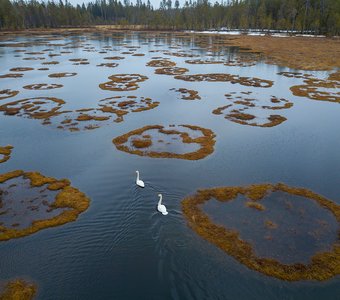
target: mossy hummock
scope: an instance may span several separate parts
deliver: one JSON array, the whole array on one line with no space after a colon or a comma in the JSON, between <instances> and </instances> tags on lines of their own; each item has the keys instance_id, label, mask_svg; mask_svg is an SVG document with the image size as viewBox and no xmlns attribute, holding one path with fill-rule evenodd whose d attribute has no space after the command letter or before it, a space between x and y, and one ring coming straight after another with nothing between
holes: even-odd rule
<instances>
[{"instance_id":1,"label":"mossy hummock","mask_svg":"<svg viewBox=\"0 0 340 300\"><path fill-rule=\"evenodd\" d=\"M85 194L70 185L70 181L66 179L57 180L57 179L51 177L47 177L37 172L25 172L21 170L18 170L0 175L0 183L4 183L11 179L22 177L29 180L31 188L38 187L42 187L43 185L47 185L47 189L53 191L59 191L56 196L54 201L48 205L51 210L56 209L64 209L60 214L51 218L47 219L33 220L29 227L18 229L12 228L8 228L4 226L0 226L0 241L4 241L29 235L46 228L58 226L74 221L78 218L79 214L85 211L89 206L90 201Z\"/></svg>"},{"instance_id":2,"label":"mossy hummock","mask_svg":"<svg viewBox=\"0 0 340 300\"><path fill-rule=\"evenodd\" d=\"M182 201L182 209L189 226L198 234L205 239L221 249L249 268L262 273L266 275L289 281L310 280L316 280L320 281L327 280L335 276L340 274L340 230L337 239L332 246L331 250L317 253L312 257L309 264L296 263L292 264L284 264L275 259L258 257L255 252L252 245L249 242L242 240L238 231L215 224L212 221L202 210L202 205L206 202L213 198L221 202L226 202L234 200L240 195L244 195L249 200L247 206L262 210L266 208L257 205L268 193L279 191L293 195L300 196L315 202L323 208L331 212L340 224L340 206L328 199L307 189L302 188L290 187L282 183L277 184L260 184L243 187L222 187L200 190L195 195L187 197ZM272 221L267 221L266 226L274 229L278 226Z\"/></svg>"}]
</instances>

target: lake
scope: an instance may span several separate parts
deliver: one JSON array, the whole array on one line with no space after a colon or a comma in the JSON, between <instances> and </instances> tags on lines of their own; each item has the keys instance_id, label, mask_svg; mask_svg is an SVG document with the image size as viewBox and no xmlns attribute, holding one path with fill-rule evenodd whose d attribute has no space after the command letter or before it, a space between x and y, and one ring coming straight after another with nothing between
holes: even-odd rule
<instances>
[{"instance_id":1,"label":"lake","mask_svg":"<svg viewBox=\"0 0 340 300\"><path fill-rule=\"evenodd\" d=\"M182 199L198 190L222 186L247 186L254 184L282 182L289 186L309 189L340 205L340 127L339 82L328 83L331 72L302 71L268 64L261 54L229 45L224 37L189 34L149 32L82 33L7 35L0 42L0 146L13 145L10 160L0 164L1 174L15 170L34 171L56 179L66 178L90 199L90 207L80 214L76 221L45 229L24 237L0 242L0 281L21 277L38 285L37 299L338 299L340 292L339 276L323 281L284 281L250 269L199 235L189 227L181 208ZM274 258L284 263L307 263L316 252L329 250L333 243L339 243L339 224L329 211L313 202L280 192L274 192L262 199L266 209L262 219L259 211L245 206L243 198L224 204L211 199L201 207L215 223L239 231L242 238L252 243L258 256ZM28 222L45 217L50 212L31 209L28 213L8 196L2 199L24 216L23 222L5 212L0 215L0 221L7 226L27 226ZM0 190L14 189L13 198L52 196L56 193L32 191L26 181L11 187L6 183L0 184ZM158 193L162 193L169 214L165 217L157 211ZM136 170L140 172L145 188L135 186ZM263 224L264 220L273 222L271 235ZM286 210L287 200L294 209Z\"/></svg>"}]
</instances>

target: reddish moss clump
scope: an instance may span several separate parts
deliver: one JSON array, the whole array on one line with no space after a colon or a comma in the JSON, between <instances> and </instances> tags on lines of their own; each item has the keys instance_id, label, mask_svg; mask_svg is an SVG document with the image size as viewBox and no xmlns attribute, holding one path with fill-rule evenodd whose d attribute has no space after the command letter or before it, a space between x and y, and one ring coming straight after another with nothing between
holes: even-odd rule
<instances>
[{"instance_id":1,"label":"reddish moss clump","mask_svg":"<svg viewBox=\"0 0 340 300\"><path fill-rule=\"evenodd\" d=\"M21 170L18 170L0 175L0 183L4 183L8 180L15 178L22 177L29 180L31 187L40 187L48 183L47 189L60 192L56 196L55 201L49 204L50 209L55 209L59 208L64 209L60 214L49 219L37 220L33 221L29 227L17 229L13 228L8 228L4 226L0 226L0 241L4 241L29 235L46 228L51 227L59 226L69 222L75 221L80 213L84 212L89 206L90 201L86 196L86 195L70 185L70 181L66 179L57 180L57 179L51 177L47 177L37 172L25 172Z\"/></svg>"},{"instance_id":2,"label":"reddish moss clump","mask_svg":"<svg viewBox=\"0 0 340 300\"><path fill-rule=\"evenodd\" d=\"M29 283L21 279L16 279L8 282L5 286L3 290L0 294L0 300L31 300L35 297L37 290L37 286L31 283Z\"/></svg>"},{"instance_id":3,"label":"reddish moss clump","mask_svg":"<svg viewBox=\"0 0 340 300\"><path fill-rule=\"evenodd\" d=\"M192 138L187 132L173 129L169 130L164 129L164 126L158 125L152 125L150 126L146 126L129 132L125 134L113 139L113 142L118 150L137 155L142 156L147 156L155 158L172 158L192 160L196 160L204 158L209 155L214 151L214 147L215 141L214 139L215 135L210 129L206 129L198 126L188 125L180 125L181 127L190 129L196 131L201 131L202 135L196 138ZM181 154L169 152L144 151L136 149L132 149L125 145L128 141L130 137L135 136L139 136L143 137L144 133L144 132L151 130L156 130L160 133L168 135L179 135L183 143L192 144L198 144L202 147L198 150L193 152ZM144 140L150 140L148 137L147 139Z\"/></svg>"},{"instance_id":4,"label":"reddish moss clump","mask_svg":"<svg viewBox=\"0 0 340 300\"><path fill-rule=\"evenodd\" d=\"M238 231L221 226L213 223L205 213L201 209L203 204L213 198L221 202L227 202L236 199L239 195L243 195L253 201L261 201L268 193L279 191L298 196L304 197L319 204L323 208L329 210L334 216L339 224L340 220L340 206L324 197L313 192L307 189L301 188L290 187L282 183L277 184L265 184L253 185L245 187L223 187L201 190L198 191L195 195L187 197L182 201L182 209L189 226L198 234L224 251L249 268L262 273L266 275L289 281L308 280L317 280L321 281L329 279L340 274L340 231L337 239L329 251L316 253L311 259L309 264L296 263L292 264L284 264L275 259L258 257L255 252L251 244L241 239ZM266 225L273 228L274 224L268 223Z\"/></svg>"}]
</instances>

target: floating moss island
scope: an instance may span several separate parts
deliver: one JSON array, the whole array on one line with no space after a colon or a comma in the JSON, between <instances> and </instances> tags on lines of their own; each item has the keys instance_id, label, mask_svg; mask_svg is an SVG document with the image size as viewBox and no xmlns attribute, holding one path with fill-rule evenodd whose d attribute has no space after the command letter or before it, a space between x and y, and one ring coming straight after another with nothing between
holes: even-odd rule
<instances>
[{"instance_id":1,"label":"floating moss island","mask_svg":"<svg viewBox=\"0 0 340 300\"><path fill-rule=\"evenodd\" d=\"M172 158L192 160L198 160L204 158L214 152L215 139L214 141L215 135L210 129L206 129L198 126L188 125L180 125L175 129L173 124L168 129L160 125L150 125L129 132L113 139L113 142L118 150L141 156L147 156L155 158ZM178 140L176 147L181 148L186 145L196 146L197 150L182 153L178 153L171 151L162 151L172 146L176 143L175 140ZM160 135L165 135L163 137L172 136L171 142L165 143L163 139L160 139ZM155 146L157 148L151 148Z\"/></svg>"},{"instance_id":2,"label":"floating moss island","mask_svg":"<svg viewBox=\"0 0 340 300\"><path fill-rule=\"evenodd\" d=\"M0 163L3 163L10 159L11 151L12 153L13 146L9 145L2 147L1 145L0 148Z\"/></svg>"},{"instance_id":3,"label":"floating moss island","mask_svg":"<svg viewBox=\"0 0 340 300\"><path fill-rule=\"evenodd\" d=\"M59 214L50 217L46 212L47 218L34 220L26 227L13 226L18 224L12 224L12 226L8 226L3 223L0 226L0 241L4 241L16 238L24 237L46 228L62 225L76 220L80 213L84 212L89 206L90 201L85 194L81 192L77 189L71 186L70 181L66 179L57 180L57 179L51 177L47 177L37 172L25 172L21 170L18 170L0 175L0 184L6 183L9 180L14 179L29 180L29 185L31 189L38 188L43 188L39 192L42 199L44 191L57 192L54 200L49 203L45 198L41 200L38 206L30 206L31 210L39 210L39 206L43 205L47 207L47 211L52 212L56 209ZM3 209L7 209L3 202L4 193L8 193L7 189L12 188L16 188L19 186L15 183L1 191L0 198L0 207ZM1 212L1 215L6 216L6 214L10 212L10 208ZM21 200L16 198L16 202Z\"/></svg>"},{"instance_id":4,"label":"floating moss island","mask_svg":"<svg viewBox=\"0 0 340 300\"><path fill-rule=\"evenodd\" d=\"M196 194L185 198L182 202L182 209L189 226L198 234L224 251L249 268L262 273L266 275L289 281L310 280L324 281L340 274L340 231L338 231L337 238L329 251L318 252L312 256L308 264L297 263L289 264L282 263L275 259L258 257L255 252L252 244L240 238L240 233L234 229L227 228L213 223L211 219L203 212L202 208L203 204L211 199L215 199L221 202L228 202L234 200L242 194L248 201L246 206L262 211L266 208L259 202L270 193L280 191L292 195L303 197L316 203L321 207L328 210L340 224L340 206L324 197L307 189L291 187L281 183L278 184L260 184L243 187L221 187L202 190L198 190ZM266 225L277 229L277 224L270 220Z\"/></svg>"}]
</instances>

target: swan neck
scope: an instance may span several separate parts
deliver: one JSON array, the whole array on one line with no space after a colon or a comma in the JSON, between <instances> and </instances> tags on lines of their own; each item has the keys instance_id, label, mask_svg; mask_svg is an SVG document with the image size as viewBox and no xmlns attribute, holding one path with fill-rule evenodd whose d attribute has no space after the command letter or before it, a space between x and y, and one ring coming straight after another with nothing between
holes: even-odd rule
<instances>
[{"instance_id":1,"label":"swan neck","mask_svg":"<svg viewBox=\"0 0 340 300\"><path fill-rule=\"evenodd\" d=\"M136 171L137 175L137 182L139 179L139 171Z\"/></svg>"},{"instance_id":2,"label":"swan neck","mask_svg":"<svg viewBox=\"0 0 340 300\"><path fill-rule=\"evenodd\" d=\"M162 199L162 195L160 195L159 198L160 198L158 204L159 205L161 205Z\"/></svg>"}]
</instances>

